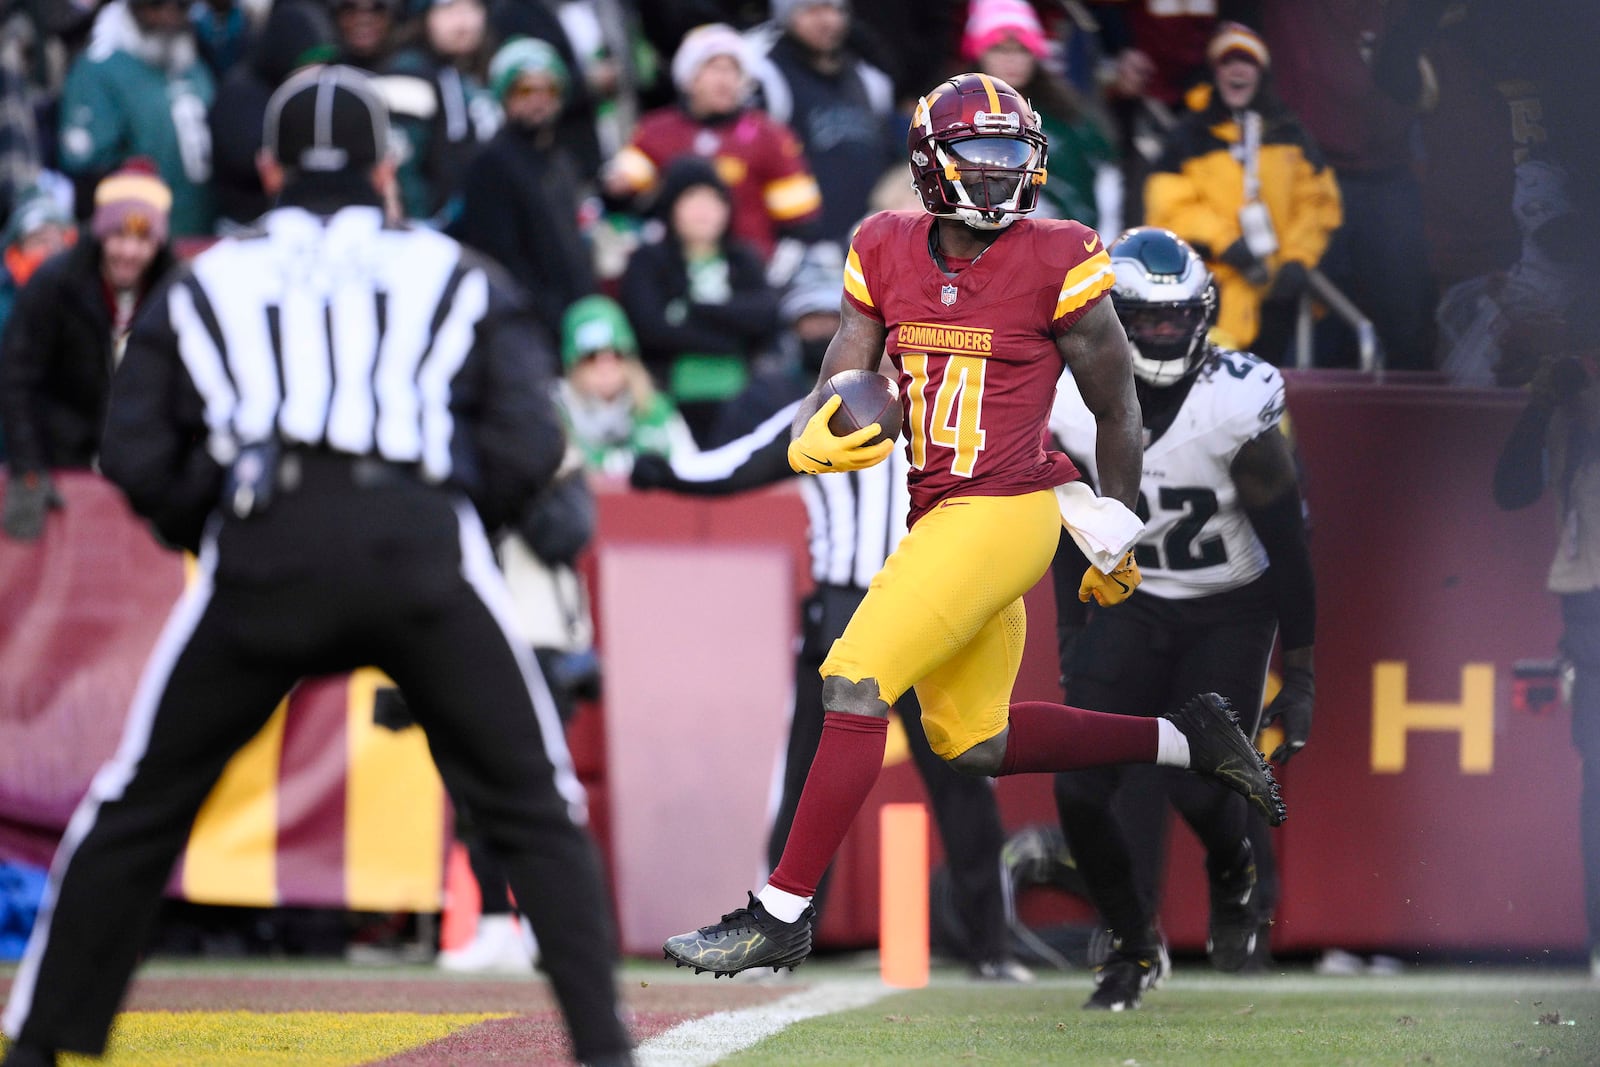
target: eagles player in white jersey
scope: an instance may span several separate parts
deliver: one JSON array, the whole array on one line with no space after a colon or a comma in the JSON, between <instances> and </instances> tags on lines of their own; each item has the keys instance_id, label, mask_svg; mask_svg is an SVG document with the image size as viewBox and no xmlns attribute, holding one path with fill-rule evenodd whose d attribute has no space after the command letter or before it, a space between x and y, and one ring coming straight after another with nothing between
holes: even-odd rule
<instances>
[{"instance_id":1,"label":"eagles player in white jersey","mask_svg":"<svg viewBox=\"0 0 1600 1067\"><path fill-rule=\"evenodd\" d=\"M1057 588L1063 677L1069 703L1101 711L1146 715L1167 712L1196 691L1217 691L1230 699L1247 733L1279 720L1287 738L1271 757L1283 763L1307 741L1313 706L1314 587L1294 457L1279 424L1285 409L1283 379L1275 368L1247 353L1221 349L1205 339L1218 299L1211 276L1192 247L1167 230L1144 226L1127 232L1109 250L1116 277L1111 299L1130 341L1146 440L1137 510L1146 523L1135 550L1144 583L1120 606L1082 610L1068 589ZM1131 764L1058 774L1055 794L1069 848L1114 939L1086 1008L1129 1010L1166 972L1166 953L1154 920L1168 798L1205 845L1211 898L1208 951L1217 968L1237 972L1250 962L1270 912L1262 909L1247 803L1214 780ZM1059 384L1050 428L1089 479L1095 479L1095 426L1069 374ZM1270 652L1281 635L1284 687L1258 723ZM1064 576L1082 573L1082 562L1058 559L1056 570ZM1063 537L1064 557L1077 550Z\"/></svg>"}]
</instances>

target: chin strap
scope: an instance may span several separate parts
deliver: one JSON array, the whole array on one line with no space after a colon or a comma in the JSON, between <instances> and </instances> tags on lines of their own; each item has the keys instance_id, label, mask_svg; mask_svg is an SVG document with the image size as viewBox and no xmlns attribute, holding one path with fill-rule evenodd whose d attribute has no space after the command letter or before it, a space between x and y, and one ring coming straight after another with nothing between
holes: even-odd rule
<instances>
[{"instance_id":1,"label":"chin strap","mask_svg":"<svg viewBox=\"0 0 1600 1067\"><path fill-rule=\"evenodd\" d=\"M1187 350L1183 356L1168 360L1158 360L1144 355L1138 343L1129 338L1129 344L1133 351L1135 374L1149 384L1158 388L1166 387L1181 381L1199 368L1205 361L1204 345L1205 341L1203 335L1197 335L1191 339ZM1177 373L1168 380L1168 367L1178 367Z\"/></svg>"},{"instance_id":2,"label":"chin strap","mask_svg":"<svg viewBox=\"0 0 1600 1067\"><path fill-rule=\"evenodd\" d=\"M955 215L966 225L975 229L992 231L1006 228L1020 216L1012 212L1002 212L1000 220L990 220L983 218L984 213L981 209L958 207Z\"/></svg>"}]
</instances>

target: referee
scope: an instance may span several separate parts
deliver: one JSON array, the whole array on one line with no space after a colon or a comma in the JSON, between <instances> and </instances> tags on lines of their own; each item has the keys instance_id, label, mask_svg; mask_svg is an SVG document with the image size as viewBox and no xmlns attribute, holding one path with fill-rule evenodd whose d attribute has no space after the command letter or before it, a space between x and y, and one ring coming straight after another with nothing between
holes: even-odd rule
<instances>
[{"instance_id":1,"label":"referee","mask_svg":"<svg viewBox=\"0 0 1600 1067\"><path fill-rule=\"evenodd\" d=\"M261 177L278 204L251 233L218 242L170 280L138 319L113 384L102 467L166 541L198 552L199 572L168 619L135 693L118 751L96 776L66 832L2 1021L14 1043L5 1066L54 1064L57 1049L98 1055L153 922L162 890L199 809L230 757L256 734L299 679L374 665L398 683L442 773L502 859L518 901L530 918L579 1060L597 1065L633 1062L614 986L615 941L596 853L584 829L585 803L548 690L530 653L508 630L508 600L485 533L518 510L556 471L564 440L546 391L547 356L525 305L488 265L437 233L388 225L381 206L394 181L385 109L357 70L324 66L293 77L270 98Z\"/></svg>"},{"instance_id":2,"label":"referee","mask_svg":"<svg viewBox=\"0 0 1600 1067\"><path fill-rule=\"evenodd\" d=\"M908 462L904 450L895 450L885 462L863 470L803 478L800 487L808 515L814 592L804 601L789 738L783 768L782 792L768 837L768 870L781 858L801 794L820 741L823 722L821 665L887 558L905 534L910 501L906 481ZM949 861L952 903L961 920L965 954L974 978L998 981L1031 981L1031 972L1013 957L1010 945L1010 921L1013 907L1000 856L1005 837L991 780L958 773L931 751L920 723L921 708L909 691L896 704L913 762L925 785ZM636 457L630 479L634 488L670 490L688 495L721 496L761 487L796 476L786 457L798 401L773 414L746 435L713 450L670 459L649 453ZM820 912L825 880L813 902Z\"/></svg>"}]
</instances>

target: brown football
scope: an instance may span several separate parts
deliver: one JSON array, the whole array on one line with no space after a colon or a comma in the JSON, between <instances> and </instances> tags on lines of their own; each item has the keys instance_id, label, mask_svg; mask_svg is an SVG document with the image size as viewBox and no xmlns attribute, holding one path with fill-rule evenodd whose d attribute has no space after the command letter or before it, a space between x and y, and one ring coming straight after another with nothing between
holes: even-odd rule
<instances>
[{"instance_id":1,"label":"brown football","mask_svg":"<svg viewBox=\"0 0 1600 1067\"><path fill-rule=\"evenodd\" d=\"M829 428L837 436L845 436L873 423L878 423L881 432L871 443L898 438L902 422L902 408L896 384L888 378L872 370L845 370L831 377L823 387L823 401L833 394L841 396L841 404L829 421Z\"/></svg>"}]
</instances>

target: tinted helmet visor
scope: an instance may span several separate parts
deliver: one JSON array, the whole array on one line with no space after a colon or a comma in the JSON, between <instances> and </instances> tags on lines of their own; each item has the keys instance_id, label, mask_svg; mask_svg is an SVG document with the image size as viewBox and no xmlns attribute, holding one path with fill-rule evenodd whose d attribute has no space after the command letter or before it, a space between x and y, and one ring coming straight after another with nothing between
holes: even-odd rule
<instances>
[{"instance_id":1,"label":"tinted helmet visor","mask_svg":"<svg viewBox=\"0 0 1600 1067\"><path fill-rule=\"evenodd\" d=\"M976 137L949 143L948 148L960 163L989 168L1022 169L1034 166L1036 162L1036 152L1034 146L1020 139L1009 137Z\"/></svg>"}]
</instances>

